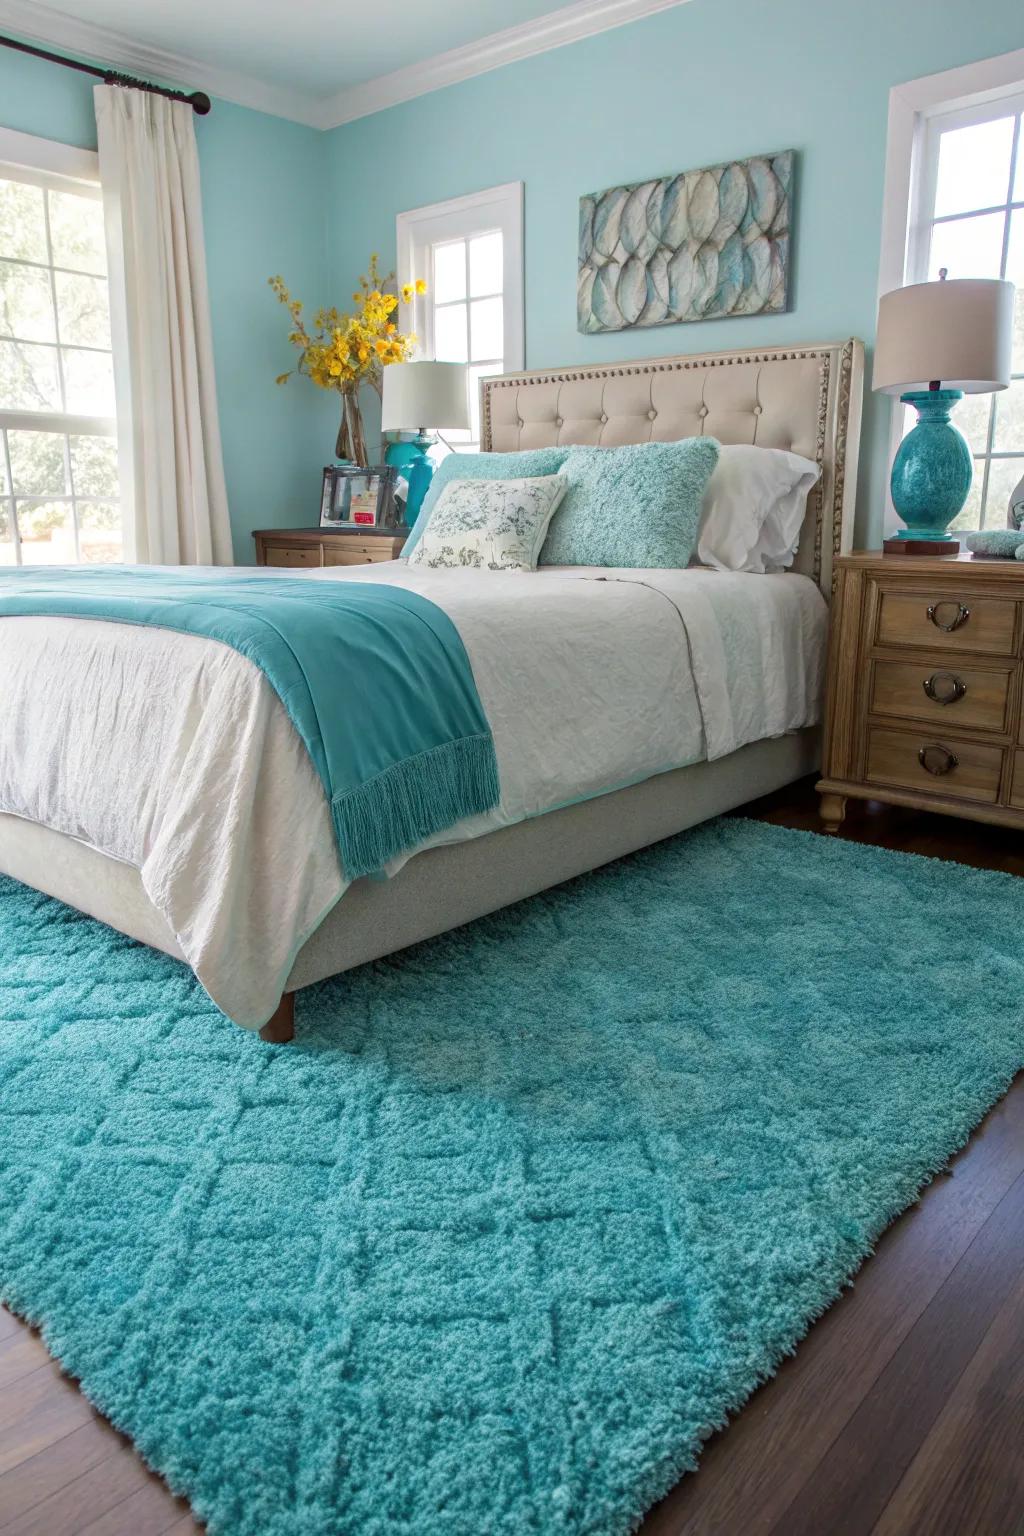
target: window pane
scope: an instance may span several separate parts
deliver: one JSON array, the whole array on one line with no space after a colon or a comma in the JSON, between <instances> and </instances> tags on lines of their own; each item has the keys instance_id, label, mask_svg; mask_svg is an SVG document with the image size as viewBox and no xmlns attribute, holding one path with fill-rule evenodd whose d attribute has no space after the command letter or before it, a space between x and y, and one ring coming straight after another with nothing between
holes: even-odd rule
<instances>
[{"instance_id":1,"label":"window pane","mask_svg":"<svg viewBox=\"0 0 1024 1536\"><path fill-rule=\"evenodd\" d=\"M114 438L90 436L71 436L70 441L70 451L73 488L76 497L119 497L119 487L116 444Z\"/></svg>"},{"instance_id":2,"label":"window pane","mask_svg":"<svg viewBox=\"0 0 1024 1536\"><path fill-rule=\"evenodd\" d=\"M468 361L467 344L467 307L464 303L434 310L435 352L436 359L441 361L464 362Z\"/></svg>"},{"instance_id":3,"label":"window pane","mask_svg":"<svg viewBox=\"0 0 1024 1536\"><path fill-rule=\"evenodd\" d=\"M434 271L433 298L435 303L441 304L464 299L466 295L465 241L458 241L434 246Z\"/></svg>"},{"instance_id":4,"label":"window pane","mask_svg":"<svg viewBox=\"0 0 1024 1536\"><path fill-rule=\"evenodd\" d=\"M472 238L469 245L470 287L471 296L501 293L503 286L503 237L500 231Z\"/></svg>"},{"instance_id":5,"label":"window pane","mask_svg":"<svg viewBox=\"0 0 1024 1536\"><path fill-rule=\"evenodd\" d=\"M985 465L983 460L975 460L973 467L973 478L971 488L964 506L950 525L951 530L976 530L982 527L982 495Z\"/></svg>"},{"instance_id":6,"label":"window pane","mask_svg":"<svg viewBox=\"0 0 1024 1536\"><path fill-rule=\"evenodd\" d=\"M9 430L8 439L15 494L23 496L67 495L70 490L65 481L64 450L64 434L19 430Z\"/></svg>"},{"instance_id":7,"label":"window pane","mask_svg":"<svg viewBox=\"0 0 1024 1536\"><path fill-rule=\"evenodd\" d=\"M110 353L82 351L71 348L61 348L62 354L68 411L98 416L113 416L115 412L112 360Z\"/></svg>"},{"instance_id":8,"label":"window pane","mask_svg":"<svg viewBox=\"0 0 1024 1536\"><path fill-rule=\"evenodd\" d=\"M950 278L981 277L998 277L1000 273L1004 220L1004 214L990 214L938 224L933 227L928 278L935 280L944 266Z\"/></svg>"},{"instance_id":9,"label":"window pane","mask_svg":"<svg viewBox=\"0 0 1024 1536\"><path fill-rule=\"evenodd\" d=\"M993 459L990 464L985 513L985 526L990 527L1006 527L1010 496L1024 472L1024 456L1016 458Z\"/></svg>"},{"instance_id":10,"label":"window pane","mask_svg":"<svg viewBox=\"0 0 1024 1536\"><path fill-rule=\"evenodd\" d=\"M995 430L993 447L995 452L1024 452L1024 379L1012 381L1008 390L999 392L995 396Z\"/></svg>"},{"instance_id":11,"label":"window pane","mask_svg":"<svg viewBox=\"0 0 1024 1536\"><path fill-rule=\"evenodd\" d=\"M56 341L49 273L36 268L0 260L0 335L13 336L26 341Z\"/></svg>"},{"instance_id":12,"label":"window pane","mask_svg":"<svg viewBox=\"0 0 1024 1536\"><path fill-rule=\"evenodd\" d=\"M0 567L15 565L15 554L13 538L13 530L9 503L0 502Z\"/></svg>"},{"instance_id":13,"label":"window pane","mask_svg":"<svg viewBox=\"0 0 1024 1536\"><path fill-rule=\"evenodd\" d=\"M44 193L41 188L14 181L0 180L0 256L10 257L43 263L48 261L44 217Z\"/></svg>"},{"instance_id":14,"label":"window pane","mask_svg":"<svg viewBox=\"0 0 1024 1536\"><path fill-rule=\"evenodd\" d=\"M105 279L58 272L55 276L57 293L58 319L61 341L78 345L109 348L111 344L107 284Z\"/></svg>"},{"instance_id":15,"label":"window pane","mask_svg":"<svg viewBox=\"0 0 1024 1536\"><path fill-rule=\"evenodd\" d=\"M966 438L973 454L985 454L988 450L988 430L992 405L992 396L988 394L967 394L955 408L952 414L952 422Z\"/></svg>"},{"instance_id":16,"label":"window pane","mask_svg":"<svg viewBox=\"0 0 1024 1536\"><path fill-rule=\"evenodd\" d=\"M935 216L964 212L1005 203L1008 197L1014 116L1003 118L941 133L935 203Z\"/></svg>"},{"instance_id":17,"label":"window pane","mask_svg":"<svg viewBox=\"0 0 1024 1536\"><path fill-rule=\"evenodd\" d=\"M69 192L50 191L49 196L50 225L54 264L104 276L107 270L102 203L99 199L80 196Z\"/></svg>"},{"instance_id":18,"label":"window pane","mask_svg":"<svg viewBox=\"0 0 1024 1536\"><path fill-rule=\"evenodd\" d=\"M1012 370L1024 372L1024 209L1018 209L1011 215L1010 234L1008 246L1006 277L1016 285L1013 331ZM1020 151L1024 158L1024 144Z\"/></svg>"},{"instance_id":19,"label":"window pane","mask_svg":"<svg viewBox=\"0 0 1024 1536\"><path fill-rule=\"evenodd\" d=\"M1019 120L1018 139L1018 145L1013 196L1013 202L1024 202L1024 143L1020 142L1024 134L1024 113Z\"/></svg>"},{"instance_id":20,"label":"window pane","mask_svg":"<svg viewBox=\"0 0 1024 1536\"><path fill-rule=\"evenodd\" d=\"M500 297L475 301L470 305L471 357L473 361L482 361L502 355L504 346L503 327L503 301Z\"/></svg>"},{"instance_id":21,"label":"window pane","mask_svg":"<svg viewBox=\"0 0 1024 1536\"><path fill-rule=\"evenodd\" d=\"M103 503L79 502L77 506L79 523L79 539L80 557L83 562L105 564L121 562L123 555L120 506L116 503Z\"/></svg>"},{"instance_id":22,"label":"window pane","mask_svg":"<svg viewBox=\"0 0 1024 1536\"><path fill-rule=\"evenodd\" d=\"M27 564L58 564L75 563L76 557L71 502L39 501L16 501L16 514L21 545L22 563Z\"/></svg>"},{"instance_id":23,"label":"window pane","mask_svg":"<svg viewBox=\"0 0 1024 1536\"><path fill-rule=\"evenodd\" d=\"M61 410L61 403L56 348L32 345L0 339L0 408L28 410Z\"/></svg>"}]
</instances>

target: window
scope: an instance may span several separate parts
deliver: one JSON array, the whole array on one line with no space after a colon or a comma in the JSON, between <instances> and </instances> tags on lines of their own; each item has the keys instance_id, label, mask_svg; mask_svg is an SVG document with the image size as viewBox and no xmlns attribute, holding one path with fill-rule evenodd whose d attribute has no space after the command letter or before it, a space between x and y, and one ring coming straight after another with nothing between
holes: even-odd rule
<instances>
[{"instance_id":1,"label":"window","mask_svg":"<svg viewBox=\"0 0 1024 1536\"><path fill-rule=\"evenodd\" d=\"M992 394L966 395L952 417L971 445L975 473L970 495L953 528L1005 527L1010 494L1024 474L1024 54L1023 50L902 84L891 91L879 291L883 293L902 284L936 279L944 267L949 277L1006 277L1016 285L1010 389ZM892 450L917 418L898 407L894 413Z\"/></svg>"},{"instance_id":2,"label":"window","mask_svg":"<svg viewBox=\"0 0 1024 1536\"><path fill-rule=\"evenodd\" d=\"M975 470L971 494L956 527L1004 526L1010 494L1024 473L1024 143L1022 139L1023 97L933 116L927 124L922 171L921 216L911 230L907 281L934 280L944 268L950 277L1007 277L1016 284L1012 362L1013 380L1008 390L993 394L967 395L955 411L955 422L971 444Z\"/></svg>"},{"instance_id":3,"label":"window","mask_svg":"<svg viewBox=\"0 0 1024 1536\"><path fill-rule=\"evenodd\" d=\"M413 325L419 340L419 355L436 360L467 363L471 428L443 434L457 451L476 450L480 442L479 387L481 378L523 368L522 183L515 183L399 215L397 222L399 278L402 283L421 278L427 283L427 296L417 300Z\"/></svg>"},{"instance_id":4,"label":"window","mask_svg":"<svg viewBox=\"0 0 1024 1536\"><path fill-rule=\"evenodd\" d=\"M0 565L119 561L123 557L107 265L102 204L95 155L4 131L0 136Z\"/></svg>"}]
</instances>

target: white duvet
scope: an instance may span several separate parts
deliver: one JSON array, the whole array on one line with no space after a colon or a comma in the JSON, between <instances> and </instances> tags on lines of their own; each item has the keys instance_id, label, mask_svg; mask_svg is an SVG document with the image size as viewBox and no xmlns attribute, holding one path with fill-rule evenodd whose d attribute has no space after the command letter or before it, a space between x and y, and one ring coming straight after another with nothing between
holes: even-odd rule
<instances>
[{"instance_id":1,"label":"white duvet","mask_svg":"<svg viewBox=\"0 0 1024 1536\"><path fill-rule=\"evenodd\" d=\"M162 630L92 621L40 617L0 619L0 810L52 827L134 867L202 984L225 1013L245 1027L260 1027L274 1011L297 951L346 890L323 788L276 694L253 663L218 642ZM615 571L549 567L533 573L435 571L396 563L308 572L308 579L383 581L417 590L446 610L462 636L495 743L503 793L494 811L462 821L431 841L457 842L704 758L717 759L754 740L776 736L818 721L828 612L817 587L805 577L735 575L714 571Z\"/></svg>"}]
</instances>

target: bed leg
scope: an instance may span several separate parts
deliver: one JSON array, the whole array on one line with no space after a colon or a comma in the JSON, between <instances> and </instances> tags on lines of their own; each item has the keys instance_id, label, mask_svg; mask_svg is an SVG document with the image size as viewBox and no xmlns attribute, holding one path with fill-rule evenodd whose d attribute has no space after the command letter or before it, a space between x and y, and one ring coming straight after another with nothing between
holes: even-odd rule
<instances>
[{"instance_id":1,"label":"bed leg","mask_svg":"<svg viewBox=\"0 0 1024 1536\"><path fill-rule=\"evenodd\" d=\"M291 1042L294 1036L295 993L284 992L278 1006L268 1023L259 1031L261 1039L269 1043L280 1044Z\"/></svg>"}]
</instances>

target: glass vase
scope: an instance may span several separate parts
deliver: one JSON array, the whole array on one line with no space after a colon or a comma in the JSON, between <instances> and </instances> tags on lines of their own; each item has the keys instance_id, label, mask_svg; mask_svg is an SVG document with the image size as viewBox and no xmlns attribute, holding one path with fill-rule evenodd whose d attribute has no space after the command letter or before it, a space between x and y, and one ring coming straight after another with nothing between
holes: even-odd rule
<instances>
[{"instance_id":1,"label":"glass vase","mask_svg":"<svg viewBox=\"0 0 1024 1536\"><path fill-rule=\"evenodd\" d=\"M345 392L342 396L342 410L335 448L336 458L340 460L350 462L364 468L369 466L362 415L357 395Z\"/></svg>"}]
</instances>

